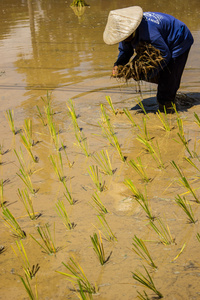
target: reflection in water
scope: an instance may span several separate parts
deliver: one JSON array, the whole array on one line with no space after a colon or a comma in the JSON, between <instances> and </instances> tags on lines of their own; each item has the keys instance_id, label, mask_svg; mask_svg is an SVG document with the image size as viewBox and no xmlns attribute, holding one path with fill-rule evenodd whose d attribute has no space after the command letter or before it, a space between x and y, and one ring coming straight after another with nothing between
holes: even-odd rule
<instances>
[{"instance_id":1,"label":"reflection in water","mask_svg":"<svg viewBox=\"0 0 200 300\"><path fill-rule=\"evenodd\" d=\"M29 90L42 90L53 89L70 85L84 80L90 78L96 78L109 77L112 65L116 58L118 52L117 45L109 47L103 43L102 36L109 11L114 9L132 5L132 1L128 0L115 0L111 1L103 0L96 0L90 1L90 7L84 7L84 11L73 12L68 2L51 0L47 1L39 0L8 0L1 6L0 17L0 54L6 54L13 72L17 73L21 75L18 84ZM199 0L182 1L180 6L180 1L176 0L168 2L157 0L153 1L147 0L139 0L137 4L141 6L144 11L162 11L173 15L186 23L193 33L195 38L199 38L199 34L200 26L198 21L200 16L199 4ZM189 59L190 69L197 68L199 74L199 66L194 59ZM199 51L199 46L196 42L190 55ZM12 51L9 56L7 45L12 45ZM8 64L3 64L4 69L0 71L7 71ZM21 81L21 76L24 78L25 84ZM15 39L16 33L19 38ZM84 12L84 17L80 17ZM7 84L11 85L12 81Z\"/></svg>"}]
</instances>

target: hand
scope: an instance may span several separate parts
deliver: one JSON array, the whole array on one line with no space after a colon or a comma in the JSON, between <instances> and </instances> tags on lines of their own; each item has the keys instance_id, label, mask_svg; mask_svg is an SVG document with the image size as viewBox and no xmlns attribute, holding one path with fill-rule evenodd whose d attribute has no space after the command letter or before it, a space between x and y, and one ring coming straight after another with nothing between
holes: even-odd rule
<instances>
[{"instance_id":1,"label":"hand","mask_svg":"<svg viewBox=\"0 0 200 300\"><path fill-rule=\"evenodd\" d=\"M112 70L112 73L113 77L116 77L118 73L118 66L114 66Z\"/></svg>"}]
</instances>

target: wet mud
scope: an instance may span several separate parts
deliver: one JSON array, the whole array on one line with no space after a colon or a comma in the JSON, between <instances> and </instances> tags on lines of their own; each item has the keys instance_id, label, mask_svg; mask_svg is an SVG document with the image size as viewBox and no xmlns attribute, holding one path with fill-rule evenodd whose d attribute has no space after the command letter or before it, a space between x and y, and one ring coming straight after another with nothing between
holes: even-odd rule
<instances>
[{"instance_id":1,"label":"wet mud","mask_svg":"<svg viewBox=\"0 0 200 300\"><path fill-rule=\"evenodd\" d=\"M200 243L199 238L200 199L199 184L200 163L199 158L199 128L200 108L199 79L200 67L198 62L199 44L199 26L190 15L198 14L194 2L189 8L183 3L185 14L196 41L192 49L182 80L176 113L167 115L159 114L156 99L156 85L143 83L139 86L133 81L127 83L109 77L113 62L117 54L117 47L106 47L102 41L102 34L109 10L120 6L119 0L112 3L105 1L87 1L91 6L87 7L82 17L77 17L67 3L58 5L56 1L50 1L48 6L41 1L28 2L28 7L19 0L17 13L13 21L11 8L15 1L10 1L1 13L11 26L2 26L0 52L3 58L0 76L1 99L0 120L0 181L1 212L0 225L1 234L0 247L0 299L30 299L19 276L26 278L23 268L24 262L16 243L20 242L6 222L3 212L7 209L11 212L26 235L22 242L29 261L29 269L39 264L39 270L29 282L34 295L33 299L37 299L35 287L38 293L38 299L80 299L80 288L77 281L73 284L62 273L70 273L64 265L69 265L71 257L80 265L92 286L96 287L96 294L90 295L94 299L104 300L117 299L135 300L140 292L144 297L144 290L150 299L156 299L156 293L142 285L133 278L134 274L141 274L147 277L146 268L158 291L162 294L164 299L200 299L199 282L200 271L199 258ZM48 254L36 241L43 243L37 229L42 227L48 224L55 245L56 253ZM32 120L32 138L34 142L31 151L38 158L35 163L23 143L22 136L25 132L25 120ZM100 232L107 262L102 266L93 248L91 236ZM141 239L145 244L157 268L152 267L151 263L134 252L134 237ZM29 217L18 193L26 188L32 201L37 218L33 220ZM164 10L180 18L180 11L175 7L164 8L157 2L150 4L146 1L139 1L145 10ZM107 175L101 165L93 158L107 151L111 163L113 175ZM73 228L66 228L58 213L58 204L63 202ZM92 166L98 166L98 180L103 188L100 192L89 174ZM20 170L24 168L32 183L33 194L20 177ZM177 203L179 197L187 200L187 207L193 217L194 223ZM15 136L11 131L6 115L9 110L14 113ZM94 202L94 195L100 199L108 212L100 211ZM131 166L131 161L136 163L140 171L145 172L146 178L139 173ZM19 40L13 41L13 49L7 48L16 33ZM70 114L71 103L73 103L76 117L73 119ZM67 192L64 181L73 200L71 205L67 199ZM110 96L115 112L115 115L105 96ZM61 179L55 169L51 157L55 158ZM162 233L156 232L151 223L158 227ZM84 289L85 299L91 299ZM108 120L102 114L102 105ZM49 28L49 35L45 34L45 28ZM130 5L130 1L124 1L125 5ZM21 161L15 154L21 155ZM26 47L23 40L27 38ZM85 42L82 36L87 36Z\"/></svg>"}]
</instances>

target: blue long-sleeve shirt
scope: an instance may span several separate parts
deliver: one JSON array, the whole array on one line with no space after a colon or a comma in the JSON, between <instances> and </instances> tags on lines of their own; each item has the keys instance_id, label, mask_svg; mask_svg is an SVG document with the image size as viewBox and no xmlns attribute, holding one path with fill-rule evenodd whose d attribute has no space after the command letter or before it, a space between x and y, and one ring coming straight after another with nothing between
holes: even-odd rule
<instances>
[{"instance_id":1,"label":"blue long-sleeve shirt","mask_svg":"<svg viewBox=\"0 0 200 300\"><path fill-rule=\"evenodd\" d=\"M136 37L132 41L128 42L123 41L119 43L119 53L118 58L114 65L116 66L121 65L125 65L129 60L133 54L136 47L140 41L143 41L149 43L161 51L161 53L164 59L164 65L168 64L171 58L175 58L179 56L189 49L193 43L193 38L191 33L188 28L184 23L170 15L162 13L154 12L145 12L136 33Z\"/></svg>"}]
</instances>

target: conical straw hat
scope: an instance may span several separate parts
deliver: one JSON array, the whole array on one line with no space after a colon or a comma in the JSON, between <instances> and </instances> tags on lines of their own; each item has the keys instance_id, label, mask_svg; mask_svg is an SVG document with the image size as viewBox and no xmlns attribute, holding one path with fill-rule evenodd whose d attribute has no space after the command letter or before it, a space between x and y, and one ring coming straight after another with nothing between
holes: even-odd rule
<instances>
[{"instance_id":1,"label":"conical straw hat","mask_svg":"<svg viewBox=\"0 0 200 300\"><path fill-rule=\"evenodd\" d=\"M137 6L131 6L133 7L129 7L110 11L105 29L103 35L104 42L109 45L112 45L120 42L124 40L130 36L137 28L141 22L143 15L143 11L141 7Z\"/></svg>"}]
</instances>

